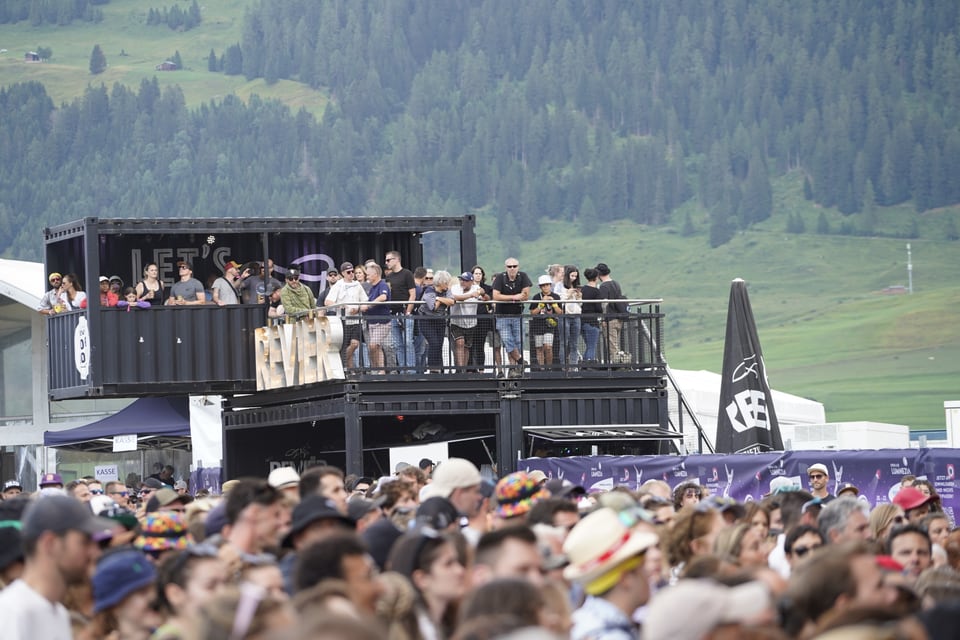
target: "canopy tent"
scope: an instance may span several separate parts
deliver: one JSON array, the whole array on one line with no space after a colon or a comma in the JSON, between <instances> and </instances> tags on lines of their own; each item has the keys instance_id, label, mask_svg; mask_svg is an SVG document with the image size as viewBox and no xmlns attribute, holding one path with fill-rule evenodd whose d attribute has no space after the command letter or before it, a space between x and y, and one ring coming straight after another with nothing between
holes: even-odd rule
<instances>
[{"instance_id":1,"label":"canopy tent","mask_svg":"<svg viewBox=\"0 0 960 640\"><path fill-rule=\"evenodd\" d=\"M190 413L187 396L172 397L147 397L136 400L125 408L110 416L83 426L60 431L45 431L44 446L67 447L91 451L112 451L113 436L137 434L139 448L190 448Z\"/></svg>"}]
</instances>

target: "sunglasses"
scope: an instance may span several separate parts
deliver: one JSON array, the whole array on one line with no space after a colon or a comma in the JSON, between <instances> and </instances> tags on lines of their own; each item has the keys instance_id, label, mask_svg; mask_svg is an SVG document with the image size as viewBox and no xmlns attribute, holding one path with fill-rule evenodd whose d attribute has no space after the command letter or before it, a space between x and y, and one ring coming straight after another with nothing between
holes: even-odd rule
<instances>
[{"instance_id":1,"label":"sunglasses","mask_svg":"<svg viewBox=\"0 0 960 640\"><path fill-rule=\"evenodd\" d=\"M297 281L300 279L299 276L288 276L286 279L286 280L291 281Z\"/></svg>"},{"instance_id":2,"label":"sunglasses","mask_svg":"<svg viewBox=\"0 0 960 640\"><path fill-rule=\"evenodd\" d=\"M101 489L93 489L89 492L93 495L103 495L104 491Z\"/></svg>"},{"instance_id":3,"label":"sunglasses","mask_svg":"<svg viewBox=\"0 0 960 640\"><path fill-rule=\"evenodd\" d=\"M179 265L179 270L189 270L189 267L185 266L186 265L181 265L180 267Z\"/></svg>"},{"instance_id":4,"label":"sunglasses","mask_svg":"<svg viewBox=\"0 0 960 640\"><path fill-rule=\"evenodd\" d=\"M109 495L118 495L122 497L128 497L130 492L126 491L112 491L114 492L109 492Z\"/></svg>"},{"instance_id":5,"label":"sunglasses","mask_svg":"<svg viewBox=\"0 0 960 640\"><path fill-rule=\"evenodd\" d=\"M817 473L818 474L810 474L810 479L821 479L826 477L825 475Z\"/></svg>"},{"instance_id":6,"label":"sunglasses","mask_svg":"<svg viewBox=\"0 0 960 640\"><path fill-rule=\"evenodd\" d=\"M822 545L813 545L808 547L806 546L800 546L792 548L792 554L799 558L804 557L808 553L820 547Z\"/></svg>"},{"instance_id":7,"label":"sunglasses","mask_svg":"<svg viewBox=\"0 0 960 640\"><path fill-rule=\"evenodd\" d=\"M506 268L510 268L511 269L520 267L519 266L519 264L514 264L516 265L506 265Z\"/></svg>"},{"instance_id":8,"label":"sunglasses","mask_svg":"<svg viewBox=\"0 0 960 640\"><path fill-rule=\"evenodd\" d=\"M347 270L343 271L343 274L352 274L355 272L352 269L351 270Z\"/></svg>"}]
</instances>

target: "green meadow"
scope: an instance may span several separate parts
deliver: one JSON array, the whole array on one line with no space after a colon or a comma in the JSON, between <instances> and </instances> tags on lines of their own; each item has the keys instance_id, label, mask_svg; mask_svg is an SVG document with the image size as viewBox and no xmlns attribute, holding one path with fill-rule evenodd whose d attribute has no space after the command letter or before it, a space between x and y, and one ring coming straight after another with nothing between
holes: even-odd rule
<instances>
[{"instance_id":1,"label":"green meadow","mask_svg":"<svg viewBox=\"0 0 960 640\"><path fill-rule=\"evenodd\" d=\"M814 234L820 210L801 198L800 177L790 174L775 181L775 209L772 218L738 235L727 246L709 248L705 215L694 203L687 206L699 229L693 237L680 236L684 212L678 213L672 226L655 228L620 221L601 226L593 235L581 235L575 222L543 221L543 237L523 245L519 257L524 268L535 277L551 262L571 262L583 268L605 261L629 297L661 299L665 318L664 351L671 368L721 370L730 282L736 277L746 280L771 383L778 390L824 402L828 421L866 420L910 425L913 429L942 429L945 424L943 401L960 399L960 331L955 320L960 303L960 243L943 240L944 217L958 214L957 210L929 212L920 217L919 238L909 239ZM491 270L503 263L492 223L481 215L477 240L482 261ZM904 207L879 211L879 233L897 234L907 229L901 218L909 212ZM890 285L908 285L906 244L911 244L914 294L891 295L881 292ZM785 233L787 213L798 212L806 218L806 234ZM857 222L857 216L845 217L837 212L824 211L836 230L843 221Z\"/></svg>"},{"instance_id":2,"label":"green meadow","mask_svg":"<svg viewBox=\"0 0 960 640\"><path fill-rule=\"evenodd\" d=\"M211 48L220 57L227 47L240 41L245 0L207 0L201 4L203 21L197 28L181 32L171 30L166 25L146 26L146 14L151 7L160 8L174 4L168 1L112 0L109 4L100 5L105 19L100 23L75 22L65 27L43 25L34 28L27 22L0 26L0 49L7 49L0 57L0 86L27 81L42 81L56 105L82 94L89 84L112 86L120 83L136 89L142 80L157 77L162 86L178 84L182 89L188 106L192 107L233 94L245 99L254 94L283 101L295 111L302 107L318 116L322 114L327 100L325 95L297 82L283 81L268 86L261 78L250 82L243 76L227 76L207 71L207 61ZM104 73L94 76L89 73L90 54L98 43L107 58L108 68ZM53 57L47 62L26 64L23 60L24 52L47 46L53 50ZM176 51L180 52L185 69L172 72L156 72L155 66L173 56ZM188 3L179 3L185 9Z\"/></svg>"}]
</instances>

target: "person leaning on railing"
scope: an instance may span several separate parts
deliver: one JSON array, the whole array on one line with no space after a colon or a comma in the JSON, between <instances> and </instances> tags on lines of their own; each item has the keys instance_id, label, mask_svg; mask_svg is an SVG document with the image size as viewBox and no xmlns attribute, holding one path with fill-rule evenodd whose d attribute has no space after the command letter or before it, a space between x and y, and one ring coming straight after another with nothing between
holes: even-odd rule
<instances>
[{"instance_id":1,"label":"person leaning on railing","mask_svg":"<svg viewBox=\"0 0 960 640\"><path fill-rule=\"evenodd\" d=\"M295 267L291 267L287 270L286 277L286 284L280 291L280 298L286 314L294 314L311 311L316 308L316 299L311 289L300 282L300 270Z\"/></svg>"}]
</instances>

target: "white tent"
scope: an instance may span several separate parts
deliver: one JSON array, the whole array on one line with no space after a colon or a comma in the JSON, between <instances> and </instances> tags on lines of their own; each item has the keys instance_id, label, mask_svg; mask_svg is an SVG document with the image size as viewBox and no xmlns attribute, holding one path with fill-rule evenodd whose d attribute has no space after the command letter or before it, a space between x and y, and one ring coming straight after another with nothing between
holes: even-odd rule
<instances>
[{"instance_id":1,"label":"white tent","mask_svg":"<svg viewBox=\"0 0 960 640\"><path fill-rule=\"evenodd\" d=\"M695 371L671 369L673 379L683 395L688 405L696 415L710 444L715 443L721 381L720 374L704 370ZM821 425L825 423L825 411L822 403L772 389L774 405L785 445L797 426L810 425ZM689 453L698 451L696 429L685 415L684 420L684 445ZM674 425L678 424L678 394L670 393L669 406L670 419Z\"/></svg>"}]
</instances>

